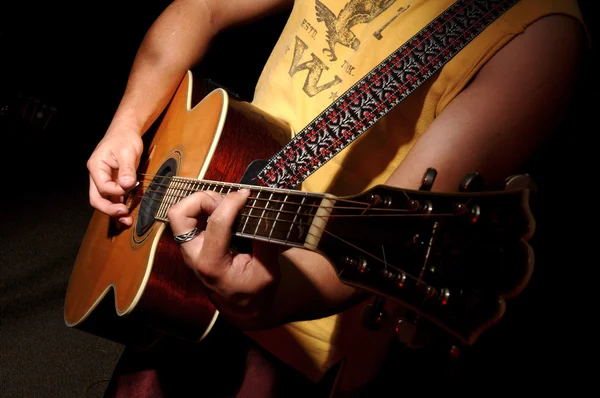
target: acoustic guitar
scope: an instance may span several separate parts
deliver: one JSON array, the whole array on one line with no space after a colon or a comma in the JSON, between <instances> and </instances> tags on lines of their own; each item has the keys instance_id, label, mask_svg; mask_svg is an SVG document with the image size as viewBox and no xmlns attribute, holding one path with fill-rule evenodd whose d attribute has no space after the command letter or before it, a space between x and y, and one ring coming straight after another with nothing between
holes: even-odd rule
<instances>
[{"instance_id":1,"label":"acoustic guitar","mask_svg":"<svg viewBox=\"0 0 600 398\"><path fill-rule=\"evenodd\" d=\"M506 188L495 191L443 193L404 189L381 185L350 197L339 197L329 194L261 187L252 182L264 163L256 159L268 159L282 147L273 137L286 136L289 126L248 103L230 97L226 91L218 88L202 94L201 100L192 107L193 75L188 71L151 136L139 168L140 183L124 198L135 220L131 228L117 229L109 217L97 211L93 214L77 256L66 293L64 316L66 325L125 344L147 348L165 336L195 343L203 340L215 325L219 312L208 299L197 277L183 262L179 246L174 242L167 218L169 208L183 198L200 190L210 190L225 194L243 187L252 190L248 202L239 215L232 233L241 243L259 240L318 252L328 259L342 282L365 289L381 297L396 301L428 321L445 334L464 344L473 344L481 333L497 322L504 315L507 298L517 295L527 284L533 271L534 257L529 241L536 225L529 206L531 190L527 176L516 176L507 180Z\"/></svg>"}]
</instances>

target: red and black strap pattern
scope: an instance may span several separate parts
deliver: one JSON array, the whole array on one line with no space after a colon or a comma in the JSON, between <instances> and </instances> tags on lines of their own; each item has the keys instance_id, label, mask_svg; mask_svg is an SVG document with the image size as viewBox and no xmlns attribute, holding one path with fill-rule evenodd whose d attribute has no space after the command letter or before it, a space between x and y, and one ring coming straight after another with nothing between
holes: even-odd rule
<instances>
[{"instance_id":1,"label":"red and black strap pattern","mask_svg":"<svg viewBox=\"0 0 600 398\"><path fill-rule=\"evenodd\" d=\"M268 162L255 178L261 186L290 189L299 185L311 174L357 138L435 73L491 23L520 0L458 0L355 84L321 113L276 154Z\"/></svg>"}]
</instances>

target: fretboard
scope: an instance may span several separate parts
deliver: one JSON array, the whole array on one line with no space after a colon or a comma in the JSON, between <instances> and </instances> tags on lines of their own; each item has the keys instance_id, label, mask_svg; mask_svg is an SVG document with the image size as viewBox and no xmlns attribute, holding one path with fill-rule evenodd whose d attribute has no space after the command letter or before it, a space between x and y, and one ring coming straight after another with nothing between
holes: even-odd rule
<instances>
[{"instance_id":1,"label":"fretboard","mask_svg":"<svg viewBox=\"0 0 600 398\"><path fill-rule=\"evenodd\" d=\"M224 195L242 188L246 188L252 191L244 207L238 216L232 232L237 236L282 244L291 247L306 247L313 250L320 237L322 229L326 223L334 203L334 198L328 195L318 194L294 190L289 190L193 179L180 177L172 177L155 215L156 220L168 222L167 214L169 209L184 198L198 191L213 191Z\"/></svg>"}]
</instances>

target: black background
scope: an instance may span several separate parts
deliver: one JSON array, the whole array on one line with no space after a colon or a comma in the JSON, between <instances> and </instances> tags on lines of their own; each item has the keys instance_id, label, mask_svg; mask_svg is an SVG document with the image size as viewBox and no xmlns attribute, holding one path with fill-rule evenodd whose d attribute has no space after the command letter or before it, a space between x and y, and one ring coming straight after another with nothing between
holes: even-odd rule
<instances>
[{"instance_id":1,"label":"black background","mask_svg":"<svg viewBox=\"0 0 600 398\"><path fill-rule=\"evenodd\" d=\"M107 1L99 2L32 2L4 3L0 11L0 152L2 156L0 237L0 395L8 397L36 396L59 397L83 396L87 388L92 396L100 395L122 349L119 345L66 328L62 319L62 305L70 270L92 211L87 201L87 158L104 133L120 99L135 52L147 28L169 2L163 1ZM594 281L592 271L597 261L590 231L595 228L595 136L598 130L594 116L598 83L592 56L581 75L582 81L570 111L560 130L530 167L541 191L535 209L539 229L534 240L537 258L536 274L529 288L509 306L509 312L502 323L488 332L471 355L469 373L456 381L480 386L485 393L504 387L510 390L556 390L559 386L575 390L580 389L587 373L581 365L593 342L584 334L589 313L581 311L596 293L585 281ZM287 16L283 14L224 34L209 53L205 66L209 76L251 100L253 86ZM591 10L592 1L580 2L592 36L596 38L596 17ZM240 74L240 60L245 66Z\"/></svg>"}]
</instances>

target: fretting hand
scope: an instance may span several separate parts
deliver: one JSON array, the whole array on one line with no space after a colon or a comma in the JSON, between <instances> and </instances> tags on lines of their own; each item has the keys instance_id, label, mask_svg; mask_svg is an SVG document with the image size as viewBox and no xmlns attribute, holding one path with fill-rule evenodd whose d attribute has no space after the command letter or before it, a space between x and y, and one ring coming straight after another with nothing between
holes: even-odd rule
<instances>
[{"instance_id":1,"label":"fretting hand","mask_svg":"<svg viewBox=\"0 0 600 398\"><path fill-rule=\"evenodd\" d=\"M243 208L250 194L250 190L242 189L223 196L211 191L197 192L185 198L168 210L168 218L174 237L183 237L179 240L184 261L191 268L206 287L208 296L220 312L233 324L242 328L250 329L263 324L264 319L270 316L273 300L280 276L278 258L278 251L275 245L257 242L253 246L253 254L238 253L231 249L232 228L237 215Z\"/></svg>"}]
</instances>

